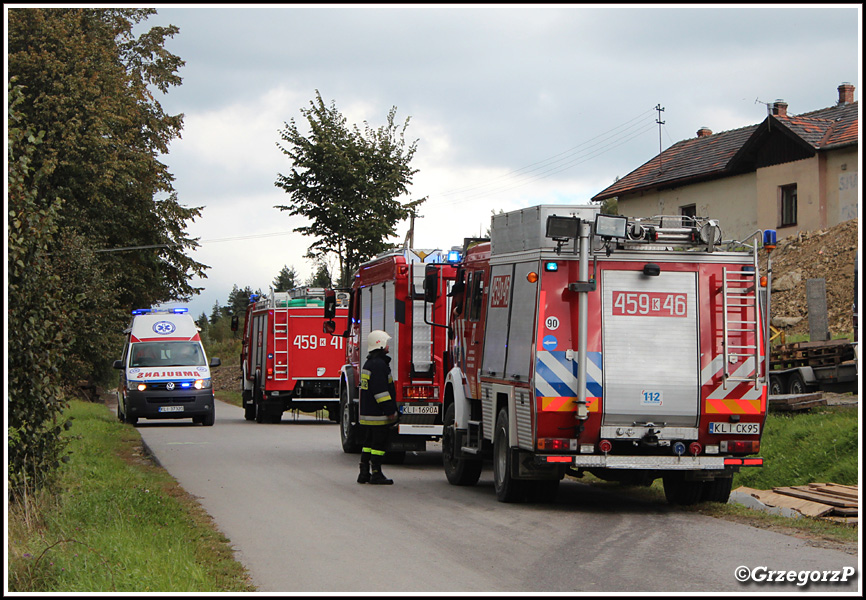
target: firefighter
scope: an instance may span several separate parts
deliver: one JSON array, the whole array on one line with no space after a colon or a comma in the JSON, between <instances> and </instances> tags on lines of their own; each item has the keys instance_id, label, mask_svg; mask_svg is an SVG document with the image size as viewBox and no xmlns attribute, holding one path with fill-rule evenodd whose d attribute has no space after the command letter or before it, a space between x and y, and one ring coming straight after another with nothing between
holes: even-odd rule
<instances>
[{"instance_id":1,"label":"firefighter","mask_svg":"<svg viewBox=\"0 0 866 600\"><path fill-rule=\"evenodd\" d=\"M395 388L389 364L392 358L388 357L390 336L385 331L375 330L368 335L368 355L361 372L359 422L364 430L364 443L362 450L358 483L365 483L385 485L393 484L393 480L386 478L382 472L381 467L387 442L389 427L395 424L398 420Z\"/></svg>"}]
</instances>

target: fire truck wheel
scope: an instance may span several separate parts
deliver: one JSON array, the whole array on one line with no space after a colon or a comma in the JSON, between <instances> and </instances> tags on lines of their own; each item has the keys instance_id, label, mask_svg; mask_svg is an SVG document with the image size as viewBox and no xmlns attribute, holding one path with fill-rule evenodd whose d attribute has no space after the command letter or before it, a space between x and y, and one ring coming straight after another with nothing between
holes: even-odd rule
<instances>
[{"instance_id":1,"label":"fire truck wheel","mask_svg":"<svg viewBox=\"0 0 866 600\"><path fill-rule=\"evenodd\" d=\"M703 491L703 482L699 481L686 481L684 472L673 472L663 475L663 485L666 499L670 504L681 505L692 505L698 503L701 499Z\"/></svg>"},{"instance_id":2,"label":"fire truck wheel","mask_svg":"<svg viewBox=\"0 0 866 600\"><path fill-rule=\"evenodd\" d=\"M250 421L255 420L256 412L255 404L251 401L252 399L252 391L248 390L244 390L242 393L242 402L244 410L244 416L245 420Z\"/></svg>"},{"instance_id":3,"label":"fire truck wheel","mask_svg":"<svg viewBox=\"0 0 866 600\"><path fill-rule=\"evenodd\" d=\"M784 392L784 384L783 380L781 376L770 376L770 386L769 395L782 395Z\"/></svg>"},{"instance_id":4,"label":"fire truck wheel","mask_svg":"<svg viewBox=\"0 0 866 600\"><path fill-rule=\"evenodd\" d=\"M340 412L341 416L340 425L340 430L341 442L344 453L357 454L361 452L362 447L357 441L357 426L353 425L351 421L351 408L347 393L347 387L341 385Z\"/></svg>"},{"instance_id":5,"label":"fire truck wheel","mask_svg":"<svg viewBox=\"0 0 866 600\"><path fill-rule=\"evenodd\" d=\"M789 384L789 394L795 395L798 394L805 394L807 390L805 383L802 376L798 373L791 373Z\"/></svg>"},{"instance_id":6,"label":"fire truck wheel","mask_svg":"<svg viewBox=\"0 0 866 600\"><path fill-rule=\"evenodd\" d=\"M727 503L731 492L733 477L720 477L710 481L702 482L702 488L701 501Z\"/></svg>"},{"instance_id":7,"label":"fire truck wheel","mask_svg":"<svg viewBox=\"0 0 866 600\"><path fill-rule=\"evenodd\" d=\"M443 423L442 447L443 465L448 482L453 485L469 486L477 483L481 474L483 462L479 460L475 460L455 457L455 453L459 450L455 446L456 442L455 427L455 408L453 403L448 406L445 413Z\"/></svg>"},{"instance_id":8,"label":"fire truck wheel","mask_svg":"<svg viewBox=\"0 0 866 600\"><path fill-rule=\"evenodd\" d=\"M263 405L263 397L261 390L256 386L253 391L254 408L255 416L255 421L260 424L265 422L265 413Z\"/></svg>"},{"instance_id":9,"label":"fire truck wheel","mask_svg":"<svg viewBox=\"0 0 866 600\"><path fill-rule=\"evenodd\" d=\"M500 502L519 502L526 499L526 481L516 479L512 477L512 454L508 438L509 420L507 409L502 408L497 417L494 436L494 450L493 454L494 470L494 485L497 497Z\"/></svg>"}]
</instances>

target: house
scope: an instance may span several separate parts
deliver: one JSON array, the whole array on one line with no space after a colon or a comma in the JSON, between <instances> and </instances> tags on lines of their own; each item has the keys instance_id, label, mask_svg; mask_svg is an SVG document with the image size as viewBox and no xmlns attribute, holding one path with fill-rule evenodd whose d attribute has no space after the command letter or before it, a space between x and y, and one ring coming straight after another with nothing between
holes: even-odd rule
<instances>
[{"instance_id":1,"label":"house","mask_svg":"<svg viewBox=\"0 0 866 600\"><path fill-rule=\"evenodd\" d=\"M760 124L714 134L705 126L698 130L696 138L680 141L592 198L596 202L617 198L618 214L635 217L661 215L695 215L719 219L725 240L750 238L757 229L776 229L779 239L804 231L823 229L858 216L858 103L854 101L854 85L844 82L838 88L838 101L835 106L799 115L788 115L786 102L777 99L771 106L771 114Z\"/></svg>"}]
</instances>

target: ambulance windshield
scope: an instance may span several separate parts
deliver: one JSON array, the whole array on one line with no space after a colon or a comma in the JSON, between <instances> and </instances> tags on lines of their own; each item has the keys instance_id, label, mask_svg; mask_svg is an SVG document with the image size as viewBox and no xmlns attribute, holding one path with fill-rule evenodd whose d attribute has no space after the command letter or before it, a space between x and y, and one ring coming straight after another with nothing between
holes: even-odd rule
<instances>
[{"instance_id":1,"label":"ambulance windshield","mask_svg":"<svg viewBox=\"0 0 866 600\"><path fill-rule=\"evenodd\" d=\"M176 341L174 342L140 342L133 345L129 367L161 367L184 366L205 366L205 361L200 345L196 342Z\"/></svg>"}]
</instances>

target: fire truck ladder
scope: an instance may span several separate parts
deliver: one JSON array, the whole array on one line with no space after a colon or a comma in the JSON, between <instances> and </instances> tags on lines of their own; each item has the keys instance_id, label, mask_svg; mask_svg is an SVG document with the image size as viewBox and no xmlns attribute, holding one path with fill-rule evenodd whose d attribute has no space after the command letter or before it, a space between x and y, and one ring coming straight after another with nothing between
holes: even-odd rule
<instances>
[{"instance_id":1,"label":"fire truck ladder","mask_svg":"<svg viewBox=\"0 0 866 600\"><path fill-rule=\"evenodd\" d=\"M288 310L274 310L273 332L274 330L274 381L283 381L288 380L288 321L289 315Z\"/></svg>"},{"instance_id":2,"label":"fire truck ladder","mask_svg":"<svg viewBox=\"0 0 866 600\"><path fill-rule=\"evenodd\" d=\"M749 382L757 389L760 381L760 365L758 341L760 337L760 324L758 316L760 312L758 297L759 283L757 257L756 251L754 257L754 264L751 269L732 270L723 267L723 328L724 374L723 383L724 389L728 389L728 382L738 383ZM736 375L730 372L731 365L749 359L754 358L754 370L750 376ZM743 345L744 339L753 341Z\"/></svg>"}]
</instances>

